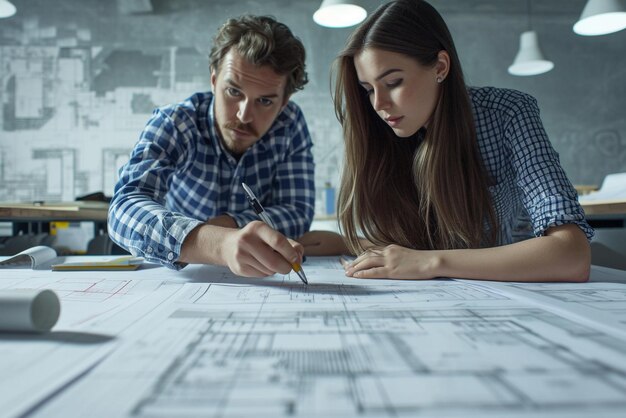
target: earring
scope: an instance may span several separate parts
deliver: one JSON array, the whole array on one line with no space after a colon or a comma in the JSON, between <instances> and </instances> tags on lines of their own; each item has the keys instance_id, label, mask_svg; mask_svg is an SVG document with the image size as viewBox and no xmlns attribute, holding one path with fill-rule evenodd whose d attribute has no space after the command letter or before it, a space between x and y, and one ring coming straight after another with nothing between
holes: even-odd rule
<instances>
[{"instance_id":1,"label":"earring","mask_svg":"<svg viewBox=\"0 0 626 418\"><path fill-rule=\"evenodd\" d=\"M440 76L439 75L436 79L437 83L441 83L443 80L444 79Z\"/></svg>"}]
</instances>

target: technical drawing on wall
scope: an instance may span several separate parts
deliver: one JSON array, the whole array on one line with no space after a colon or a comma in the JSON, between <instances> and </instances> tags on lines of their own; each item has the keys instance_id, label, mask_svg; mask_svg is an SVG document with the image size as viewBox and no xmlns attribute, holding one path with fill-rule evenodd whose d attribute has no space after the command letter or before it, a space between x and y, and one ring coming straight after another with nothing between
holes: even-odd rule
<instances>
[{"instance_id":1,"label":"technical drawing on wall","mask_svg":"<svg viewBox=\"0 0 626 418\"><path fill-rule=\"evenodd\" d=\"M175 40L167 34L165 43L156 43L150 38L118 41L114 32L97 30L108 25L107 16L95 17L89 6L76 2L72 15L63 17L62 22L48 23L53 18L24 18L17 14L10 24L0 27L0 102L4 105L0 117L0 200L20 202L45 201L73 201L77 196L100 191L112 196L120 167L128 160L130 153L153 110L159 106L181 102L195 92L210 90L210 73L208 64L209 36L202 40L202 47ZM322 213L322 185L328 181L338 184L341 135L338 123L325 115L332 116L331 105L319 109L319 102L331 103L326 88L321 94L310 88L293 96L308 116L309 128L315 144L313 151L317 163L318 213ZM146 28L140 32L150 33L160 26L147 16L147 22L136 16L133 26ZM205 20L198 29L207 30ZM91 19L96 19L97 24L87 25ZM116 8L114 1L106 7ZM325 117L312 117L321 112Z\"/></svg>"}]
</instances>

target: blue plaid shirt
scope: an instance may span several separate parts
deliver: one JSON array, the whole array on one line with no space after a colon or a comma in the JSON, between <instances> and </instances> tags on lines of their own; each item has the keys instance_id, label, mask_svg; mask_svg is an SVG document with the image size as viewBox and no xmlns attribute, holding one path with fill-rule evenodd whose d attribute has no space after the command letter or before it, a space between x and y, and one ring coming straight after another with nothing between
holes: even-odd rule
<instances>
[{"instance_id":1,"label":"blue plaid shirt","mask_svg":"<svg viewBox=\"0 0 626 418\"><path fill-rule=\"evenodd\" d=\"M536 100L531 96L514 90L487 87L483 88L469 88L476 126L479 148L488 173L491 177L493 184L490 189L500 227L498 242L502 245L516 241L515 235L522 219L530 217L529 235L542 236L548 227L571 223L578 225L590 241L594 233L586 221L584 212L578 202L576 192L560 164L558 155L551 145L542 124Z\"/></svg>"},{"instance_id":2,"label":"blue plaid shirt","mask_svg":"<svg viewBox=\"0 0 626 418\"><path fill-rule=\"evenodd\" d=\"M240 183L244 182L253 190L277 230L289 237L298 237L308 230L313 219L315 198L314 181L314 163L311 150L312 142L303 114L295 103L290 102L277 117L269 131L237 160L223 148L215 127L213 109L213 93L196 93L182 103L155 109L131 154L129 162L120 169L120 179L116 185L108 216L109 233L113 241L133 254L175 269L183 268L184 264L177 262L183 241L192 230L208 219L224 214L230 215L240 227L259 218L251 208Z\"/></svg>"}]
</instances>

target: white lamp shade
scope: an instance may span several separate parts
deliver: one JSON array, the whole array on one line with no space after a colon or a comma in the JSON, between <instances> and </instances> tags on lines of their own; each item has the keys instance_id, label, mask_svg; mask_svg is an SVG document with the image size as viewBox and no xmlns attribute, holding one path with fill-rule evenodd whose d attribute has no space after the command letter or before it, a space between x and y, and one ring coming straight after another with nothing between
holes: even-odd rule
<instances>
[{"instance_id":1,"label":"white lamp shade","mask_svg":"<svg viewBox=\"0 0 626 418\"><path fill-rule=\"evenodd\" d=\"M323 0L319 9L313 14L313 20L318 24L322 26L337 28L353 26L364 20L367 15L366 9L355 4L349 0Z\"/></svg>"},{"instance_id":2,"label":"white lamp shade","mask_svg":"<svg viewBox=\"0 0 626 418\"><path fill-rule=\"evenodd\" d=\"M574 24L573 28L574 32L580 35L591 36L608 34L619 31L626 28L626 1L622 0L588 0L588 1L578 21Z\"/></svg>"},{"instance_id":3,"label":"white lamp shade","mask_svg":"<svg viewBox=\"0 0 626 418\"><path fill-rule=\"evenodd\" d=\"M550 61L545 59L539 47L537 35L535 31L526 31L520 35L520 48L516 56L512 65L508 68L508 72L513 75L520 76L538 75L550 71L555 65Z\"/></svg>"},{"instance_id":4,"label":"white lamp shade","mask_svg":"<svg viewBox=\"0 0 626 418\"><path fill-rule=\"evenodd\" d=\"M11 3L7 0L0 0L0 18L5 18L13 16L16 12L16 7Z\"/></svg>"}]
</instances>

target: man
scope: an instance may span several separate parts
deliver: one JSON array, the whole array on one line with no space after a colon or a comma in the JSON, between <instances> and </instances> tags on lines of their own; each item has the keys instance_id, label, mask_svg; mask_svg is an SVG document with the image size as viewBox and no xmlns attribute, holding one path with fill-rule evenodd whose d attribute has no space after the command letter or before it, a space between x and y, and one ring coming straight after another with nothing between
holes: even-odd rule
<instances>
[{"instance_id":1,"label":"man","mask_svg":"<svg viewBox=\"0 0 626 418\"><path fill-rule=\"evenodd\" d=\"M296 104L289 101L291 94L307 83L304 46L285 25L269 17L244 16L226 21L217 33L210 55L212 92L195 94L183 102L155 110L133 151L130 160L121 170L109 211L108 223L111 239L133 254L178 270L189 263L227 265L235 274L258 277L290 272L292 262L302 262L303 247L286 237L299 237L310 228L314 211L314 164L311 151L312 143L302 112ZM276 230L261 222L247 201L241 182L246 182L259 199Z\"/></svg>"}]
</instances>

